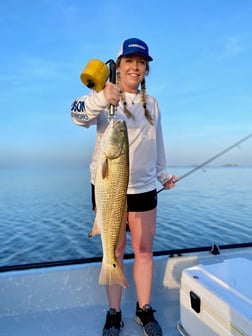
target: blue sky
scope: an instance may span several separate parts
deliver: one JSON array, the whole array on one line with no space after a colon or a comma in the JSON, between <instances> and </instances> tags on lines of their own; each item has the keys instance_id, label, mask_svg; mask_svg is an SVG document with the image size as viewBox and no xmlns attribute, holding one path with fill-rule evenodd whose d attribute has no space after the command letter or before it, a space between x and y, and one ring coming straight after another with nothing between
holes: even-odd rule
<instances>
[{"instance_id":1,"label":"blue sky","mask_svg":"<svg viewBox=\"0 0 252 336\"><path fill-rule=\"evenodd\" d=\"M0 43L1 47L0 84L1 121L0 126L0 167L54 166L59 167L79 167L89 163L95 140L95 128L87 129L75 126L70 119L70 105L75 98L90 92L79 79L80 73L90 59L97 58L105 62L109 59L116 59L122 40L131 37L141 38L149 45L150 53L154 60L151 64L151 70L147 80L147 92L158 99L162 115L163 129L168 165L182 165L199 164L252 132L252 0L187 0L146 2L142 0L135 2L110 0L105 1L61 0L11 0L0 2ZM252 138L239 147L231 151L216 161L215 164L234 163L252 165Z\"/></svg>"}]
</instances>

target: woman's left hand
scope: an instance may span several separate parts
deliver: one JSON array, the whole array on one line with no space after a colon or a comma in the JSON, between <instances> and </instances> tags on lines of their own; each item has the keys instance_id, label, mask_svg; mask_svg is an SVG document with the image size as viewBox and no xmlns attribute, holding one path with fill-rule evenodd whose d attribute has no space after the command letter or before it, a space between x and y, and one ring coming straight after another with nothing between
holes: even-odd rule
<instances>
[{"instance_id":1,"label":"woman's left hand","mask_svg":"<svg viewBox=\"0 0 252 336\"><path fill-rule=\"evenodd\" d=\"M177 180L178 182L179 178L174 175L172 175L172 177L167 181L163 184L164 189L170 189L174 187Z\"/></svg>"}]
</instances>

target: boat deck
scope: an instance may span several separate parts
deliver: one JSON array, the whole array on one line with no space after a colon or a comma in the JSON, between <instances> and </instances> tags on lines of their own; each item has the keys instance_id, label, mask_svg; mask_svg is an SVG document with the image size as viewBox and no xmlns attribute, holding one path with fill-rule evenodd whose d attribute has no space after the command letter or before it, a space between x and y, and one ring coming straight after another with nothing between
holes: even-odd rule
<instances>
[{"instance_id":1,"label":"boat deck","mask_svg":"<svg viewBox=\"0 0 252 336\"><path fill-rule=\"evenodd\" d=\"M5 272L0 273L0 336L59 336L68 336L101 335L108 307L104 288L97 285L100 263L71 265ZM162 327L164 336L179 336L177 325L180 316L179 299L180 280L183 269L198 264L209 264L219 262L225 259L239 256L248 258L252 260L252 248L222 251L220 255L213 255L208 252L175 257L164 256L155 258L155 271L152 306L157 310L155 315ZM136 324L134 320L135 307L136 303L134 286L132 278L132 260L125 260L125 274L129 283L129 287L123 291L122 308L124 327L121 332L120 336L143 336L142 328Z\"/></svg>"},{"instance_id":2,"label":"boat deck","mask_svg":"<svg viewBox=\"0 0 252 336\"><path fill-rule=\"evenodd\" d=\"M106 310L105 306L94 306L87 308L83 307L34 313L30 313L13 317L0 318L0 336L26 336L31 335L42 336L82 336L86 335L91 336L101 335L105 319ZM159 312L155 315L160 322L162 321L162 327L165 335L177 336L179 334L176 328L176 320L179 316L177 302L176 303L177 310L174 312L174 305L170 310L162 304L159 307ZM129 303L122 305L124 326L120 334L121 336L127 336L143 335L142 329L134 320L134 307Z\"/></svg>"}]
</instances>

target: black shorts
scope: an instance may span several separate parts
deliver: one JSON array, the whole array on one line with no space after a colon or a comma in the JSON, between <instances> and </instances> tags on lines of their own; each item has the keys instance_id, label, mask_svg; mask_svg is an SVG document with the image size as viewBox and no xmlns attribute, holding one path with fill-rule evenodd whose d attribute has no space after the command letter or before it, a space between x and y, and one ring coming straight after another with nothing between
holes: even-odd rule
<instances>
[{"instance_id":1,"label":"black shorts","mask_svg":"<svg viewBox=\"0 0 252 336\"><path fill-rule=\"evenodd\" d=\"M156 189L155 189L151 191L138 194L127 194L127 211L130 212L139 212L148 211L153 209L156 208L157 204L157 194ZM93 210L94 210L96 206L95 201L95 188L93 184L91 184L91 188L92 194L91 192Z\"/></svg>"}]
</instances>

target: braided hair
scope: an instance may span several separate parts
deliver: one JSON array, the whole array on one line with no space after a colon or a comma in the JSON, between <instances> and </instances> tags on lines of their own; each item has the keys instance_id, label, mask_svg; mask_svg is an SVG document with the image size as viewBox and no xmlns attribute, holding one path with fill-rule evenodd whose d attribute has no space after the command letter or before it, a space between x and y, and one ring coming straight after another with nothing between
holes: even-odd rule
<instances>
[{"instance_id":1,"label":"braided hair","mask_svg":"<svg viewBox=\"0 0 252 336\"><path fill-rule=\"evenodd\" d=\"M152 126L153 124L153 119L147 107L146 90L146 82L144 77L143 80L141 82L141 98L143 109L144 107L145 116L148 121ZM127 103L125 98L125 94L123 90L121 89L120 94L120 98L122 102L125 115L129 118L135 119L134 118L133 114L129 111L127 107ZM121 79L120 74L121 73L117 72L117 83L119 86L121 88ZM147 61L146 70L146 74L150 73L149 72L149 65ZM120 56L117 60L117 68L120 62L121 58Z\"/></svg>"}]
</instances>

